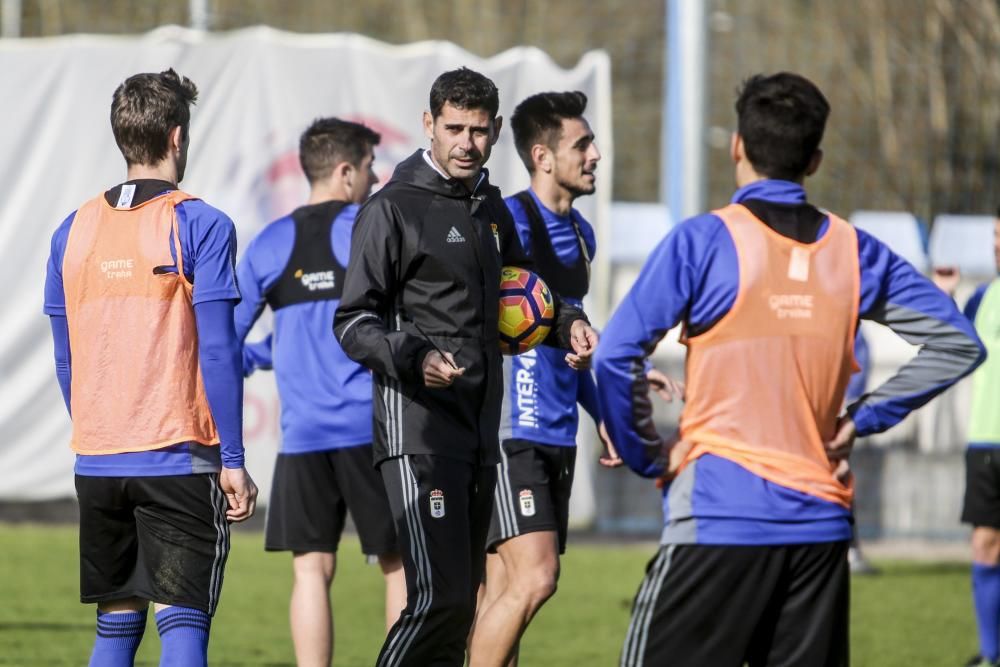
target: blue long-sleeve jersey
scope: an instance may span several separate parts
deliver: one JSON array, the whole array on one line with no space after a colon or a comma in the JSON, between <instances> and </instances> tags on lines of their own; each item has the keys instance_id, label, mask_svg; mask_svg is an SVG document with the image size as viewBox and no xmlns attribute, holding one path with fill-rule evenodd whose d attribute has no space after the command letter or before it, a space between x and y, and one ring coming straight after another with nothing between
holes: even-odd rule
<instances>
[{"instance_id":1,"label":"blue long-sleeve jersey","mask_svg":"<svg viewBox=\"0 0 1000 667\"><path fill-rule=\"evenodd\" d=\"M653 427L642 362L668 330L683 322L690 332L705 332L729 311L737 296L739 276L735 245L722 220L712 214L703 214L680 223L651 253L636 282L604 330L595 361L602 413L611 437L628 466L640 474L653 477L663 474L664 462L661 441ZM848 407L860 436L886 430L982 363L984 350L968 320L959 313L953 302L914 268L873 237L857 229L860 276L859 316L887 325L912 344L921 345L919 353L892 378ZM664 493L665 543L746 544L805 543L848 539L851 533L849 509L772 483L721 457L706 455L689 465ZM778 207L806 207L805 191L798 183L765 179L736 191L732 202L760 201ZM816 238L823 236L829 223L824 217Z\"/></svg>"},{"instance_id":2,"label":"blue long-sleeve jersey","mask_svg":"<svg viewBox=\"0 0 1000 667\"><path fill-rule=\"evenodd\" d=\"M574 371L565 362L566 351L543 345L531 351L504 359L505 391L501 416L500 439L523 439L555 446L575 446L579 420L577 404L581 404L597 424L601 421L594 380L591 371ZM546 208L533 191L529 190L543 221L557 259L568 268L579 260L581 251L580 238L574 228L574 220L587 249L587 256L592 260L596 251L596 240L593 228L574 208L568 216L560 215ZM534 256L531 224L523 205L515 196L504 199L515 223L515 229L527 254ZM559 296L579 308L583 304L564 295Z\"/></svg>"},{"instance_id":3,"label":"blue long-sleeve jersey","mask_svg":"<svg viewBox=\"0 0 1000 667\"><path fill-rule=\"evenodd\" d=\"M232 321L233 307L240 297L235 275L236 235L232 221L222 212L200 200L189 200L176 205L185 270L193 286L193 302L198 332L199 358L207 400L220 436L220 446L206 446L195 443L183 443L151 451L101 455L76 455L75 473L85 476L160 476L215 472L222 466L239 469L244 463L242 432L242 379L238 361L239 347ZM55 351L57 377L68 409L70 402L71 359L62 276L62 263L70 229L75 215L74 211L62 222L53 235L46 274L44 311L50 318ZM138 187L136 204L172 187L159 181L135 181ZM169 249L176 263L173 243Z\"/></svg>"},{"instance_id":4,"label":"blue long-sleeve jersey","mask_svg":"<svg viewBox=\"0 0 1000 667\"><path fill-rule=\"evenodd\" d=\"M333 334L333 317L340 300L336 295L281 305L274 312L273 332L261 341L244 345L244 371L247 375L257 369L271 369L275 371L281 406L282 452L288 454L319 451L372 443L372 385L370 372L346 356ZM358 206L328 202L302 208L269 224L252 240L236 268L243 298L235 313L237 336L243 341L269 300L269 294L290 269L294 274L300 267L291 265L296 244L296 217L305 225L326 225L333 219L328 240L333 255L326 258L345 268L349 258L351 237ZM339 287L334 278L329 281L328 293L339 295ZM323 275L332 274L329 267L323 266ZM306 268L302 276L316 275Z\"/></svg>"},{"instance_id":5,"label":"blue long-sleeve jersey","mask_svg":"<svg viewBox=\"0 0 1000 667\"><path fill-rule=\"evenodd\" d=\"M867 341L859 327L856 334L854 349L854 354L859 370L852 374L845 393L845 400L849 402L854 402L862 397L867 386L870 373L870 367L871 363L870 352Z\"/></svg>"}]
</instances>

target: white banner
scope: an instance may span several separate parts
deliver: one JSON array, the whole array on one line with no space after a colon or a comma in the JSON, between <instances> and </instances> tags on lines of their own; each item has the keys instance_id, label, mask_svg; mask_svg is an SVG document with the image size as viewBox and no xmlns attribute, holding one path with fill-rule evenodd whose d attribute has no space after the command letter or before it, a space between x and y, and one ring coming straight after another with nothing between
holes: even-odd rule
<instances>
[{"instance_id":1,"label":"white banner","mask_svg":"<svg viewBox=\"0 0 1000 667\"><path fill-rule=\"evenodd\" d=\"M598 227L599 244L606 248L612 165L610 63L605 52L587 53L573 70L560 68L538 48L516 48L485 60L443 41L392 47L358 35L295 35L264 28L214 35L169 26L138 37L82 36L24 40L0 40L0 91L7 95L0 125L0 241L8 260L0 264L0 283L8 287L0 339L0 500L39 500L73 496L73 456L68 447L70 425L56 381L47 318L42 314L43 284L51 234L62 219L85 200L124 180L125 166L111 133L109 113L113 90L130 74L174 68L199 86L199 101L193 111L188 175L181 187L228 213L236 222L241 248L266 223L305 202L308 189L297 160L298 136L314 118L333 115L364 122L383 135L376 153L376 170L384 183L396 163L426 144L420 120L432 81L440 72L464 65L490 75L501 91L501 114L506 118L523 97L545 90L583 90L591 100L587 113L604 157L599 168L598 195L580 200L580 208ZM244 428L249 468L266 495L278 439L278 406L271 374L261 373L247 381ZM494 182L510 195L529 181L506 128L489 164ZM601 303L606 272L606 263L595 267L595 293Z\"/></svg>"}]
</instances>

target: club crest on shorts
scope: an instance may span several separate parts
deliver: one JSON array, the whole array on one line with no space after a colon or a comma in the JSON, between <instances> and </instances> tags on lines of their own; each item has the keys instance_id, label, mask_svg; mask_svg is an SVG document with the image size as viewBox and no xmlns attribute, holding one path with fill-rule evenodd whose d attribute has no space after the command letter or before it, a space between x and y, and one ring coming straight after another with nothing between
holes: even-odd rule
<instances>
[{"instance_id":1,"label":"club crest on shorts","mask_svg":"<svg viewBox=\"0 0 1000 667\"><path fill-rule=\"evenodd\" d=\"M430 513L432 518L443 518L445 515L445 504L443 491L439 489L434 489L429 493Z\"/></svg>"},{"instance_id":2,"label":"club crest on shorts","mask_svg":"<svg viewBox=\"0 0 1000 667\"><path fill-rule=\"evenodd\" d=\"M519 492L520 510L522 516L527 517L534 516L536 511L532 489L524 489Z\"/></svg>"},{"instance_id":3,"label":"club crest on shorts","mask_svg":"<svg viewBox=\"0 0 1000 667\"><path fill-rule=\"evenodd\" d=\"M494 223L491 223L491 228L496 244L497 250L502 253L500 242L500 238L498 230L498 225Z\"/></svg>"}]
</instances>

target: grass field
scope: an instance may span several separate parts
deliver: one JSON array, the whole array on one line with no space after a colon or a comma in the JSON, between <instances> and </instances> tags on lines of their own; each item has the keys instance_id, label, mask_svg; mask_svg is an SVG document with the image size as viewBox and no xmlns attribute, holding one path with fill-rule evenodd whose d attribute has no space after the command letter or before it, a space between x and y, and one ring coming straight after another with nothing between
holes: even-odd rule
<instances>
[{"instance_id":1,"label":"grass field","mask_svg":"<svg viewBox=\"0 0 1000 667\"><path fill-rule=\"evenodd\" d=\"M960 665L975 649L967 564L925 563L882 562L883 575L855 580L852 590L852 664L861 667L927 667ZM94 632L94 607L78 604L78 566L75 528L64 526L0 525L0 665L85 665ZM523 642L521 664L527 667L614 665L627 624L631 600L654 547L650 544L602 546L571 544L557 595L541 612ZM214 621L209 660L214 665L293 665L286 613L290 573L289 555L263 553L260 533L235 533L220 609ZM354 538L345 540L333 593L337 622L337 666L371 666L382 640L381 579L377 568L364 565ZM152 614L136 664L157 665L159 647Z\"/></svg>"}]
</instances>

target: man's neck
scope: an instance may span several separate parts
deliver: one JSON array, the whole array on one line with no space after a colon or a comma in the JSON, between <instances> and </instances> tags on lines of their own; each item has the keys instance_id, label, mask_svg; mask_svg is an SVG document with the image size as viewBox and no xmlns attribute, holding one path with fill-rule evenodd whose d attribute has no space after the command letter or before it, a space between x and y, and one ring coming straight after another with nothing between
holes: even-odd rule
<instances>
[{"instance_id":1,"label":"man's neck","mask_svg":"<svg viewBox=\"0 0 1000 667\"><path fill-rule=\"evenodd\" d=\"M767 176L759 173L750 166L749 161L738 165L736 171L736 181L737 189L741 189L753 183L766 180L772 180ZM783 179L803 185L804 181L804 175L796 179Z\"/></svg>"},{"instance_id":2,"label":"man's neck","mask_svg":"<svg viewBox=\"0 0 1000 667\"><path fill-rule=\"evenodd\" d=\"M566 216L570 214L575 197L565 188L559 185L552 179L536 176L532 178L531 189L546 208L560 216Z\"/></svg>"},{"instance_id":3,"label":"man's neck","mask_svg":"<svg viewBox=\"0 0 1000 667\"><path fill-rule=\"evenodd\" d=\"M336 200L336 201L351 202L345 187L342 184L338 183L331 186L327 185L313 185L310 190L310 195L306 205L314 205Z\"/></svg>"},{"instance_id":4,"label":"man's neck","mask_svg":"<svg viewBox=\"0 0 1000 667\"><path fill-rule=\"evenodd\" d=\"M175 165L165 160L155 165L144 165L132 164L127 167L126 181L142 180L147 179L165 181L177 186L179 182Z\"/></svg>"}]
</instances>

